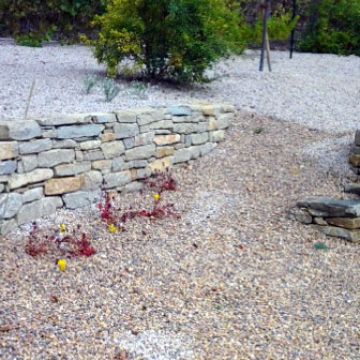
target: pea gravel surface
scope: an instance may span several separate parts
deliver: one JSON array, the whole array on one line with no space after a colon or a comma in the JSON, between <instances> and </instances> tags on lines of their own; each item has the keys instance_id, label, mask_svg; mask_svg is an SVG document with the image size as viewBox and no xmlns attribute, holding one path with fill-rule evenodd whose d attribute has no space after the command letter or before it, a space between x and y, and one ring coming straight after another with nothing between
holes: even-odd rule
<instances>
[{"instance_id":1,"label":"pea gravel surface","mask_svg":"<svg viewBox=\"0 0 360 360\"><path fill-rule=\"evenodd\" d=\"M112 235L101 222L96 208L72 212L63 210L39 222L41 228L58 227L61 222L75 227L78 223L92 235L97 254L90 258L68 260L68 271L61 273L51 257L33 259L24 252L28 226L1 240L0 265L0 359L154 359L159 360L222 359L312 359L359 360L360 287L358 278L360 246L334 238L327 238L310 227L294 222L289 213L298 198L309 195L328 195L342 197L342 179L324 166L322 159L313 155L316 151L304 153L304 149L320 149L318 144L341 141L343 136L314 130L299 125L241 112L229 131L226 141L204 158L172 171L179 184L178 191L165 193L161 202L174 204L181 217L152 221L142 218L127 222L125 232ZM133 208L149 207L152 192L119 195L115 202L124 209L132 203ZM330 163L339 156L336 149L325 154ZM315 250L314 245L318 242L326 243L328 250Z\"/></svg>"},{"instance_id":2,"label":"pea gravel surface","mask_svg":"<svg viewBox=\"0 0 360 360\"><path fill-rule=\"evenodd\" d=\"M290 61L288 52L280 51L272 51L273 72L258 72L259 53L255 51L246 51L244 55L222 61L207 73L212 82L208 84L184 88L154 84L146 85L142 83L117 80L120 91L117 97L111 102L105 102L104 90L105 68L97 63L90 49L84 46L64 46L52 45L41 48L17 47L6 39L0 40L0 121L24 117L28 98L33 81L35 85L28 112L28 118L61 114L111 111L125 108L164 105L171 105L195 101L226 102L236 105L238 109L302 124L312 128L337 133L357 129L360 111L360 58L355 56L342 57L334 55L298 53ZM84 83L89 76L97 76L99 80L90 93L86 95ZM130 64L122 64L122 68L128 68Z\"/></svg>"}]
</instances>

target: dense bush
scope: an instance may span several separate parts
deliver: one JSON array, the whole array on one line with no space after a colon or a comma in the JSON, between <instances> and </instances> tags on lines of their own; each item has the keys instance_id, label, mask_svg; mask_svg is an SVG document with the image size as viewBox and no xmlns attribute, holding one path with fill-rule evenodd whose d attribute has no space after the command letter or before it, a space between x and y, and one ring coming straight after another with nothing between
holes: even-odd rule
<instances>
[{"instance_id":1,"label":"dense bush","mask_svg":"<svg viewBox=\"0 0 360 360\"><path fill-rule=\"evenodd\" d=\"M239 25L240 20L238 14L229 10L223 0L160 0L155 2L146 0L115 0L108 5L107 11L104 15L97 17L95 22L100 28L99 38L95 43L95 55L99 61L107 64L109 76L116 76L118 64L125 59L132 59L145 77L151 79L168 79L183 82L190 82L203 80L204 73L208 66L233 51L240 52L244 47L241 37Z\"/></svg>"},{"instance_id":2,"label":"dense bush","mask_svg":"<svg viewBox=\"0 0 360 360\"><path fill-rule=\"evenodd\" d=\"M352 54L360 55L360 0L318 0L311 3L309 13L309 18L305 35L300 45L301 50L308 51L326 53L333 53L345 55Z\"/></svg>"},{"instance_id":3,"label":"dense bush","mask_svg":"<svg viewBox=\"0 0 360 360\"><path fill-rule=\"evenodd\" d=\"M52 38L63 39L76 38L79 32L86 32L89 28L90 22L96 14L103 13L105 6L105 0L53 0L49 1L37 0L0 0L0 33L4 35L12 35L26 45L40 45L42 40L48 40Z\"/></svg>"}]
</instances>

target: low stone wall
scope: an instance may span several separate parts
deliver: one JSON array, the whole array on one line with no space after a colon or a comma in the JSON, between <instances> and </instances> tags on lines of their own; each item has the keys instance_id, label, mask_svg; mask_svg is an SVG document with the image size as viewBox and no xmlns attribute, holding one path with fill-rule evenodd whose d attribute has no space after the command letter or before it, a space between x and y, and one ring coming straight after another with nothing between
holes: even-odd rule
<instances>
[{"instance_id":1,"label":"low stone wall","mask_svg":"<svg viewBox=\"0 0 360 360\"><path fill-rule=\"evenodd\" d=\"M178 163L183 163L207 154L224 138L226 129L234 118L234 107L226 105L193 105L164 108L148 108L110 113L80 114L32 120L0 122L0 233L5 234L16 226L24 224L55 212L59 208L64 207L74 209L88 206L99 199L102 188L120 191L134 191L140 189L142 185L141 180Z\"/></svg>"}]
</instances>

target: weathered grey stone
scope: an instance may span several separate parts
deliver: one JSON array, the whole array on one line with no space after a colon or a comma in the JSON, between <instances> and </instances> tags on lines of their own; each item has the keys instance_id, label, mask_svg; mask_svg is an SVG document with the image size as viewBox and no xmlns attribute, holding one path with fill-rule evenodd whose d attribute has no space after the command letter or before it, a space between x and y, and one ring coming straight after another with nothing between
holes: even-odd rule
<instances>
[{"instance_id":1,"label":"weathered grey stone","mask_svg":"<svg viewBox=\"0 0 360 360\"><path fill-rule=\"evenodd\" d=\"M75 153L73 149L54 149L38 154L38 166L46 168L47 167L51 167L64 163L70 163L74 161L75 159Z\"/></svg>"},{"instance_id":2,"label":"weathered grey stone","mask_svg":"<svg viewBox=\"0 0 360 360\"><path fill-rule=\"evenodd\" d=\"M117 172L122 170L126 170L124 168L124 159L121 157L119 157L112 160L111 167L112 171Z\"/></svg>"},{"instance_id":3,"label":"weathered grey stone","mask_svg":"<svg viewBox=\"0 0 360 360\"><path fill-rule=\"evenodd\" d=\"M360 195L360 184L352 183L350 184L346 184L344 187L344 192L349 193Z\"/></svg>"},{"instance_id":4,"label":"weathered grey stone","mask_svg":"<svg viewBox=\"0 0 360 360\"><path fill-rule=\"evenodd\" d=\"M299 222L303 224L311 224L313 221L313 219L311 215L306 211L297 211L294 215L296 220Z\"/></svg>"},{"instance_id":5,"label":"weathered grey stone","mask_svg":"<svg viewBox=\"0 0 360 360\"><path fill-rule=\"evenodd\" d=\"M95 171L90 171L80 176L83 178L83 183L81 191L82 190L95 190L99 189L102 185L103 181L103 177L101 171L97 171L93 170Z\"/></svg>"},{"instance_id":6,"label":"weathered grey stone","mask_svg":"<svg viewBox=\"0 0 360 360\"><path fill-rule=\"evenodd\" d=\"M164 109L144 108L146 109L138 109L136 110L137 114L137 120L138 124L142 126L143 125L150 124L150 123L162 121L165 117L165 113Z\"/></svg>"},{"instance_id":7,"label":"weathered grey stone","mask_svg":"<svg viewBox=\"0 0 360 360\"><path fill-rule=\"evenodd\" d=\"M174 132L181 134L186 134L202 132L206 132L208 127L207 123L203 122L199 122L201 123L175 123L174 126Z\"/></svg>"},{"instance_id":8,"label":"weathered grey stone","mask_svg":"<svg viewBox=\"0 0 360 360\"><path fill-rule=\"evenodd\" d=\"M48 130L44 130L42 133L42 137L45 138L56 138L58 133L56 129L52 129Z\"/></svg>"},{"instance_id":9,"label":"weathered grey stone","mask_svg":"<svg viewBox=\"0 0 360 360\"><path fill-rule=\"evenodd\" d=\"M136 112L123 110L124 111L120 111L116 112L117 121L121 123L135 123L137 119L137 114Z\"/></svg>"},{"instance_id":10,"label":"weathered grey stone","mask_svg":"<svg viewBox=\"0 0 360 360\"><path fill-rule=\"evenodd\" d=\"M156 149L155 145L147 145L145 146L137 147L132 149L126 150L125 154L125 158L127 161L148 159L149 158L155 154L155 149Z\"/></svg>"},{"instance_id":11,"label":"weathered grey stone","mask_svg":"<svg viewBox=\"0 0 360 360\"><path fill-rule=\"evenodd\" d=\"M168 146L163 146L161 147L157 147L155 153L155 157L158 158L162 158L168 156L173 155L175 151L174 147Z\"/></svg>"},{"instance_id":12,"label":"weathered grey stone","mask_svg":"<svg viewBox=\"0 0 360 360\"><path fill-rule=\"evenodd\" d=\"M325 221L325 219L321 217L314 217L313 220L314 223L318 225L324 225L322 226L326 225L325 226L329 224Z\"/></svg>"},{"instance_id":13,"label":"weathered grey stone","mask_svg":"<svg viewBox=\"0 0 360 360\"><path fill-rule=\"evenodd\" d=\"M220 130L216 131L212 131L209 133L210 141L215 142L219 142L224 141L225 137L225 131L223 130Z\"/></svg>"},{"instance_id":14,"label":"weathered grey stone","mask_svg":"<svg viewBox=\"0 0 360 360\"><path fill-rule=\"evenodd\" d=\"M301 208L307 208L322 211L327 213L328 217L347 217L345 216L360 217L360 200L341 200L323 197L312 197L299 201L297 205Z\"/></svg>"},{"instance_id":15,"label":"weathered grey stone","mask_svg":"<svg viewBox=\"0 0 360 360\"><path fill-rule=\"evenodd\" d=\"M128 170L120 172L107 174L104 175L104 187L107 189L125 185L130 182L132 181L131 171Z\"/></svg>"},{"instance_id":16,"label":"weathered grey stone","mask_svg":"<svg viewBox=\"0 0 360 360\"><path fill-rule=\"evenodd\" d=\"M137 124L135 123L116 123L114 126L114 130L117 139L122 139L132 137L138 134L139 134L139 128Z\"/></svg>"},{"instance_id":17,"label":"weathered grey stone","mask_svg":"<svg viewBox=\"0 0 360 360\"><path fill-rule=\"evenodd\" d=\"M112 166L112 160L99 160L92 162L91 167L95 170L99 170L103 172L109 170L111 170Z\"/></svg>"},{"instance_id":18,"label":"weathered grey stone","mask_svg":"<svg viewBox=\"0 0 360 360\"><path fill-rule=\"evenodd\" d=\"M43 196L43 189L42 187L38 187L27 191L23 193L22 198L24 204L27 203L37 200L41 199Z\"/></svg>"},{"instance_id":19,"label":"weathered grey stone","mask_svg":"<svg viewBox=\"0 0 360 360\"><path fill-rule=\"evenodd\" d=\"M132 192L136 192L142 190L143 186L143 184L142 182L134 181L124 186L123 192L128 193Z\"/></svg>"},{"instance_id":20,"label":"weathered grey stone","mask_svg":"<svg viewBox=\"0 0 360 360\"><path fill-rule=\"evenodd\" d=\"M133 137L129 138L127 138L123 140L124 146L125 144L125 149L127 150L133 148L135 145L135 138Z\"/></svg>"},{"instance_id":21,"label":"weathered grey stone","mask_svg":"<svg viewBox=\"0 0 360 360\"><path fill-rule=\"evenodd\" d=\"M18 212L23 204L22 195L14 192L13 193L5 194L1 194L0 197L0 219L8 219L14 217Z\"/></svg>"},{"instance_id":22,"label":"weathered grey stone","mask_svg":"<svg viewBox=\"0 0 360 360\"><path fill-rule=\"evenodd\" d=\"M71 139L67 139L65 140L53 140L52 143L52 147L55 149L64 149L62 148L69 149L76 148L78 145L79 144L75 141Z\"/></svg>"},{"instance_id":23,"label":"weathered grey stone","mask_svg":"<svg viewBox=\"0 0 360 360\"><path fill-rule=\"evenodd\" d=\"M60 115L55 117L47 118L42 118L37 120L38 123L43 126L57 126L61 125L78 124L91 123L91 116L88 114L70 114L66 115Z\"/></svg>"},{"instance_id":24,"label":"weathered grey stone","mask_svg":"<svg viewBox=\"0 0 360 360\"><path fill-rule=\"evenodd\" d=\"M155 136L155 133L153 132L150 132L141 134L135 136L134 146L143 146L147 145L152 144Z\"/></svg>"},{"instance_id":25,"label":"weathered grey stone","mask_svg":"<svg viewBox=\"0 0 360 360\"><path fill-rule=\"evenodd\" d=\"M80 208L89 207L93 204L99 203L101 199L101 190L96 190L98 191L81 191L63 195L63 200L65 204L65 207L69 209L75 209Z\"/></svg>"},{"instance_id":26,"label":"weathered grey stone","mask_svg":"<svg viewBox=\"0 0 360 360\"><path fill-rule=\"evenodd\" d=\"M315 228L321 232L329 236L342 238L349 241L354 242L359 242L360 240L360 230L350 230L338 227L331 226L327 226L315 225Z\"/></svg>"},{"instance_id":27,"label":"weathered grey stone","mask_svg":"<svg viewBox=\"0 0 360 360\"><path fill-rule=\"evenodd\" d=\"M156 129L155 131L154 129L155 135L168 135L172 133L172 131L170 130L160 129Z\"/></svg>"},{"instance_id":28,"label":"weathered grey stone","mask_svg":"<svg viewBox=\"0 0 360 360\"><path fill-rule=\"evenodd\" d=\"M154 139L155 144L159 146L169 145L174 144L179 142L181 138L179 134L173 134L169 135L157 135Z\"/></svg>"},{"instance_id":29,"label":"weathered grey stone","mask_svg":"<svg viewBox=\"0 0 360 360\"><path fill-rule=\"evenodd\" d=\"M225 113L217 116L217 121L218 129L225 129L229 127L234 118L234 114L232 113Z\"/></svg>"},{"instance_id":30,"label":"weathered grey stone","mask_svg":"<svg viewBox=\"0 0 360 360\"><path fill-rule=\"evenodd\" d=\"M54 168L55 174L55 176L61 177L66 176L72 176L80 174L91 170L91 162L78 162L80 163L58 165Z\"/></svg>"},{"instance_id":31,"label":"weathered grey stone","mask_svg":"<svg viewBox=\"0 0 360 360\"><path fill-rule=\"evenodd\" d=\"M152 174L164 172L164 171L172 166L174 158L173 156L168 156L154 161L150 163L150 169Z\"/></svg>"},{"instance_id":32,"label":"weathered grey stone","mask_svg":"<svg viewBox=\"0 0 360 360\"><path fill-rule=\"evenodd\" d=\"M34 121L30 120L24 121L0 121L0 140L28 140L37 137L41 136L42 132L40 127L38 123Z\"/></svg>"},{"instance_id":33,"label":"weathered grey stone","mask_svg":"<svg viewBox=\"0 0 360 360\"><path fill-rule=\"evenodd\" d=\"M175 123L186 123L184 122L198 123L206 120L205 119L203 116L202 116L198 114L194 114L191 116L173 117L172 120Z\"/></svg>"},{"instance_id":34,"label":"weathered grey stone","mask_svg":"<svg viewBox=\"0 0 360 360\"><path fill-rule=\"evenodd\" d=\"M30 155L28 156L22 156L21 158L21 162L19 163L19 167L18 172L21 173L25 172L29 172L33 170L38 167L37 155ZM21 166L21 170L20 172L20 168Z\"/></svg>"},{"instance_id":35,"label":"weathered grey stone","mask_svg":"<svg viewBox=\"0 0 360 360\"><path fill-rule=\"evenodd\" d=\"M112 132L107 132L109 133L104 133L100 135L100 138L101 142L106 142L115 141L116 139L116 134Z\"/></svg>"},{"instance_id":36,"label":"weathered grey stone","mask_svg":"<svg viewBox=\"0 0 360 360\"><path fill-rule=\"evenodd\" d=\"M168 109L169 113L173 116L177 116L181 117L186 116L191 116L192 114L192 109L188 106L173 106Z\"/></svg>"},{"instance_id":37,"label":"weathered grey stone","mask_svg":"<svg viewBox=\"0 0 360 360\"><path fill-rule=\"evenodd\" d=\"M55 178L49 180L45 182L45 190L44 188L45 195L56 195L74 192L79 191L84 183L84 179L81 175L77 177L73 177Z\"/></svg>"},{"instance_id":38,"label":"weathered grey stone","mask_svg":"<svg viewBox=\"0 0 360 360\"><path fill-rule=\"evenodd\" d=\"M203 156L207 154L217 147L217 144L215 143L206 143L206 144L199 146L200 150L200 155Z\"/></svg>"},{"instance_id":39,"label":"weathered grey stone","mask_svg":"<svg viewBox=\"0 0 360 360\"><path fill-rule=\"evenodd\" d=\"M81 160L80 159L80 153L78 159L78 153L76 158L77 160L78 161L90 161L101 160L105 159L104 154L102 150L88 150L90 151L86 151L82 152L82 156Z\"/></svg>"},{"instance_id":40,"label":"weathered grey stone","mask_svg":"<svg viewBox=\"0 0 360 360\"><path fill-rule=\"evenodd\" d=\"M180 149L175 151L174 159L173 160L173 164L181 163L182 162L186 162L190 160L192 156L192 152L191 152L190 148L183 148L185 149Z\"/></svg>"},{"instance_id":41,"label":"weathered grey stone","mask_svg":"<svg viewBox=\"0 0 360 360\"><path fill-rule=\"evenodd\" d=\"M62 207L63 203L61 197L45 197L41 199L24 205L23 205L17 215L17 221L19 225L25 224L36 220L42 217L55 213L57 209Z\"/></svg>"},{"instance_id":42,"label":"weathered grey stone","mask_svg":"<svg viewBox=\"0 0 360 360\"><path fill-rule=\"evenodd\" d=\"M2 140L0 147L0 161L5 160L11 159L15 158L18 154L18 143L16 142L3 142Z\"/></svg>"},{"instance_id":43,"label":"weathered grey stone","mask_svg":"<svg viewBox=\"0 0 360 360\"><path fill-rule=\"evenodd\" d=\"M116 141L112 142L102 143L101 148L103 152L105 159L111 159L115 157L117 157L121 155L125 152L125 147L122 141Z\"/></svg>"},{"instance_id":44,"label":"weathered grey stone","mask_svg":"<svg viewBox=\"0 0 360 360\"><path fill-rule=\"evenodd\" d=\"M17 168L17 162L12 160L7 160L9 161L4 161L0 162L0 175L9 175L15 172Z\"/></svg>"},{"instance_id":45,"label":"weathered grey stone","mask_svg":"<svg viewBox=\"0 0 360 360\"><path fill-rule=\"evenodd\" d=\"M146 125L140 126L140 132L143 133L154 131L161 129L162 131L165 129L169 130L173 130L174 128L174 122L173 124L172 120L160 120L162 121L158 121L150 123Z\"/></svg>"},{"instance_id":46,"label":"weathered grey stone","mask_svg":"<svg viewBox=\"0 0 360 360\"><path fill-rule=\"evenodd\" d=\"M194 134L191 135L191 143L194 145L200 145L206 143L209 139L209 134L206 132L202 133Z\"/></svg>"},{"instance_id":47,"label":"weathered grey stone","mask_svg":"<svg viewBox=\"0 0 360 360\"><path fill-rule=\"evenodd\" d=\"M11 219L11 220L4 221L0 221L0 235L5 236L9 234L13 231L17 229L18 227L17 223L15 219Z\"/></svg>"},{"instance_id":48,"label":"weathered grey stone","mask_svg":"<svg viewBox=\"0 0 360 360\"><path fill-rule=\"evenodd\" d=\"M100 148L101 144L101 141L99 140L92 140L88 141L82 142L80 144L80 149L83 150L90 150Z\"/></svg>"},{"instance_id":49,"label":"weathered grey stone","mask_svg":"<svg viewBox=\"0 0 360 360\"><path fill-rule=\"evenodd\" d=\"M132 160L134 161L130 161L123 164L123 168L124 170L128 169L137 168L143 168L147 166L148 165L148 161L146 160Z\"/></svg>"},{"instance_id":50,"label":"weathered grey stone","mask_svg":"<svg viewBox=\"0 0 360 360\"><path fill-rule=\"evenodd\" d=\"M144 179L150 177L152 172L150 167L149 166L145 168L131 169L131 177L133 181L135 180Z\"/></svg>"},{"instance_id":51,"label":"weathered grey stone","mask_svg":"<svg viewBox=\"0 0 360 360\"><path fill-rule=\"evenodd\" d=\"M349 163L355 167L360 167L360 154L351 154L349 157Z\"/></svg>"},{"instance_id":52,"label":"weathered grey stone","mask_svg":"<svg viewBox=\"0 0 360 360\"><path fill-rule=\"evenodd\" d=\"M49 179L53 177L54 174L52 169L36 169L32 171L27 173L21 174L13 174L10 178L8 183L10 189L15 189L32 183L36 183L44 181Z\"/></svg>"},{"instance_id":53,"label":"weathered grey stone","mask_svg":"<svg viewBox=\"0 0 360 360\"><path fill-rule=\"evenodd\" d=\"M346 218L340 217L342 218L326 218L326 222L331 225L332 225L345 228L348 229L360 229L360 219L359 217L355 218Z\"/></svg>"},{"instance_id":54,"label":"weathered grey stone","mask_svg":"<svg viewBox=\"0 0 360 360\"><path fill-rule=\"evenodd\" d=\"M63 126L58 128L57 133L57 137L60 139L77 138L86 137L99 136L99 134L103 131L104 127L104 125L96 124L89 124L87 125L83 125Z\"/></svg>"},{"instance_id":55,"label":"weathered grey stone","mask_svg":"<svg viewBox=\"0 0 360 360\"><path fill-rule=\"evenodd\" d=\"M306 209L307 212L314 217L326 217L329 215L326 212L312 209Z\"/></svg>"},{"instance_id":56,"label":"weathered grey stone","mask_svg":"<svg viewBox=\"0 0 360 360\"><path fill-rule=\"evenodd\" d=\"M0 193L2 193L5 189L5 185L1 183L0 184Z\"/></svg>"},{"instance_id":57,"label":"weathered grey stone","mask_svg":"<svg viewBox=\"0 0 360 360\"><path fill-rule=\"evenodd\" d=\"M94 123L112 123L117 121L116 115L113 113L94 113L96 114L92 114L92 116Z\"/></svg>"},{"instance_id":58,"label":"weathered grey stone","mask_svg":"<svg viewBox=\"0 0 360 360\"><path fill-rule=\"evenodd\" d=\"M49 139L40 139L38 140L34 140L22 143L19 144L19 153L22 154L31 154L49 150L52 148L52 141Z\"/></svg>"},{"instance_id":59,"label":"weathered grey stone","mask_svg":"<svg viewBox=\"0 0 360 360\"><path fill-rule=\"evenodd\" d=\"M84 153L80 150L75 150L75 158L77 162L81 162L84 161ZM103 154L102 155L103 157Z\"/></svg>"}]
</instances>

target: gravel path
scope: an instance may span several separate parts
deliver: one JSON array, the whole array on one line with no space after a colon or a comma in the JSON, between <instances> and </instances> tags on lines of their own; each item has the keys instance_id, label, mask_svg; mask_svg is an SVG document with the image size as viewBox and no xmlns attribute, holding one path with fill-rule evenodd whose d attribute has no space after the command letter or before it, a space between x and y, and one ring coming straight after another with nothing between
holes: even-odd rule
<instances>
[{"instance_id":1,"label":"gravel path","mask_svg":"<svg viewBox=\"0 0 360 360\"><path fill-rule=\"evenodd\" d=\"M32 80L36 79L36 86L28 116L34 116L63 113L101 111L138 106L181 103L196 100L231 102L240 109L299 123L304 124L309 127L334 132L350 131L357 128L360 114L360 57L341 57L332 55L296 54L292 60L288 60L288 53L276 51L272 53L274 73L258 73L258 54L250 50L243 56L223 61L208 74L216 80L207 85L194 87L181 90L171 87L152 85L145 93L136 89L136 85L120 81L122 91L112 103L104 103L103 88L99 85L87 96L84 91L84 79L90 75L104 76L104 68L98 65L92 56L90 49L80 46L48 46L41 48L31 48L15 46L3 41L0 46L0 118L23 118Z\"/></svg>"},{"instance_id":2,"label":"gravel path","mask_svg":"<svg viewBox=\"0 0 360 360\"><path fill-rule=\"evenodd\" d=\"M304 159L303 148L340 138L294 124L242 113L229 132L228 139L205 159L175 170L174 174L180 185L179 191L166 194L164 200L174 203L182 217L152 223L145 219L129 222L126 232L111 236L99 222L96 213L60 211L56 216L42 222L42 226L78 221L95 235L94 244L98 252L93 258L69 261L69 269L61 274L52 260L47 257L36 260L24 254L24 233L19 233L1 241L0 306L0 359L87 359L226 360L269 359L358 360L359 356L360 287L358 277L360 246L337 239L330 239L310 228L292 221L288 216L288 211L299 197L314 195L342 196L340 180L328 171L318 171L318 162L310 156ZM126 194L117 199L120 204L145 204L148 200L145 194ZM314 244L319 241L326 242L329 251L314 250ZM254 129L265 129L255 136Z\"/></svg>"}]
</instances>

